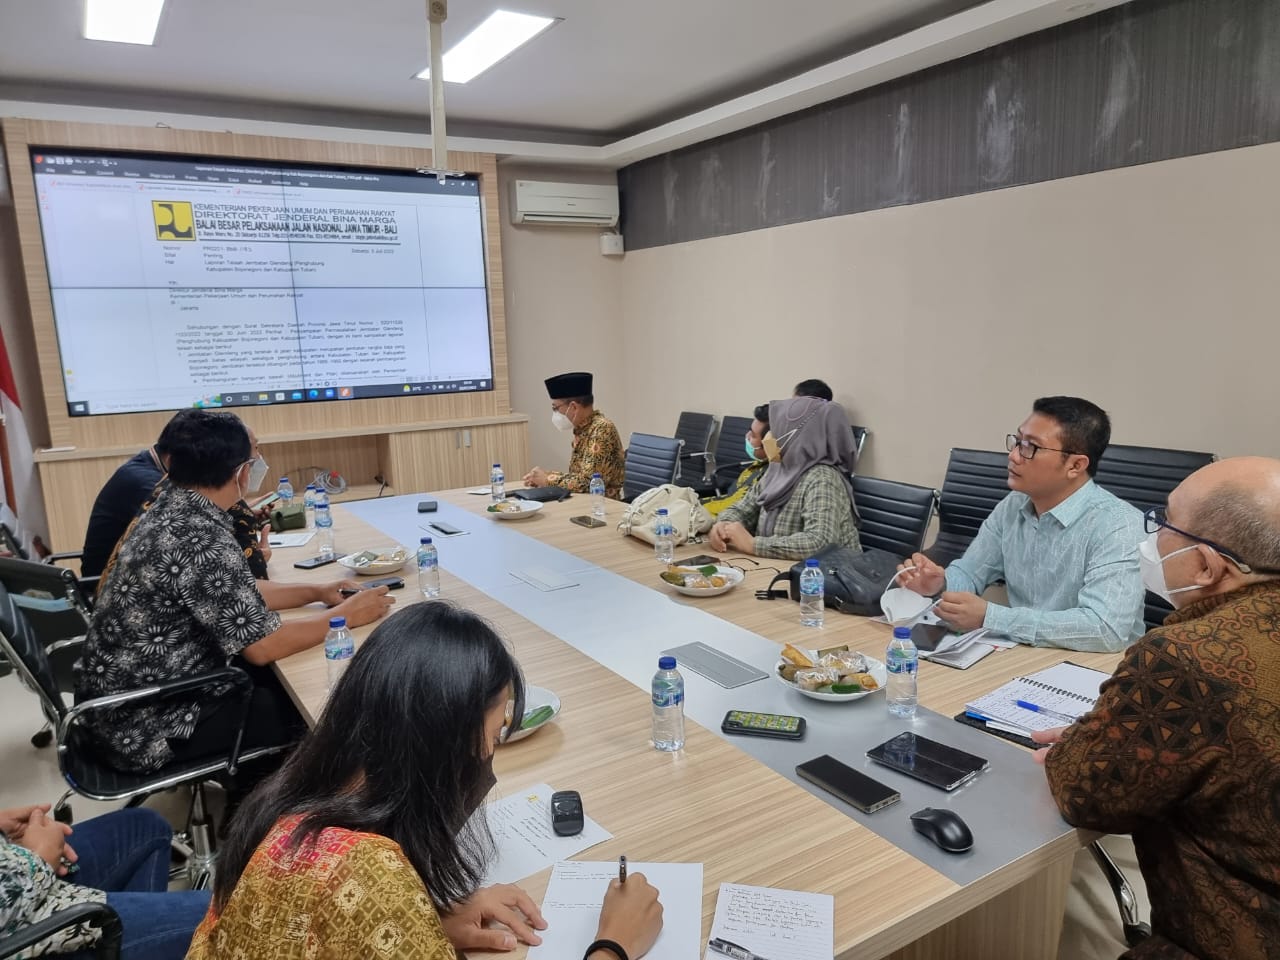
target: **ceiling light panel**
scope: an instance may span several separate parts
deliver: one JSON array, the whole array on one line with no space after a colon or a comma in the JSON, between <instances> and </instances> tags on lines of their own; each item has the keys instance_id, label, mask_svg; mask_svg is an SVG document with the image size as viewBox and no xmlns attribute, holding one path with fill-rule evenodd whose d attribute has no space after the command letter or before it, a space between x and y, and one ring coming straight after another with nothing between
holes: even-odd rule
<instances>
[{"instance_id":1,"label":"ceiling light panel","mask_svg":"<svg viewBox=\"0 0 1280 960\"><path fill-rule=\"evenodd\" d=\"M497 10L443 55L444 81L454 83L465 83L476 77L557 22L557 18L544 17L502 10ZM429 67L416 75L420 79L429 79Z\"/></svg>"},{"instance_id":2,"label":"ceiling light panel","mask_svg":"<svg viewBox=\"0 0 1280 960\"><path fill-rule=\"evenodd\" d=\"M92 40L148 45L153 44L165 0L85 0L84 38Z\"/></svg>"}]
</instances>

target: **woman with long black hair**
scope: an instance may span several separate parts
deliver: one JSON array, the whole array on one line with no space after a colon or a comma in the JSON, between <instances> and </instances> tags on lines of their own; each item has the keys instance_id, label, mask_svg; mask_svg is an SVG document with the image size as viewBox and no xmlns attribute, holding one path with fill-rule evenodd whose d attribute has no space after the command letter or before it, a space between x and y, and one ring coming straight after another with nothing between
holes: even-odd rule
<instances>
[{"instance_id":1,"label":"woman with long black hair","mask_svg":"<svg viewBox=\"0 0 1280 960\"><path fill-rule=\"evenodd\" d=\"M346 960L358 957L452 960L465 949L510 950L518 940L535 945L545 924L534 902L514 884L477 889L493 846L484 817L472 817L495 782L491 756L511 716L517 725L523 711L523 681L513 656L483 618L438 600L416 604L387 619L365 641L331 694L319 721L283 766L244 801L220 855L212 905L194 938L187 960L248 956L258 960ZM598 937L589 960L637 960L652 944L662 926L657 891L635 874L623 885L614 883L604 899Z\"/></svg>"}]
</instances>

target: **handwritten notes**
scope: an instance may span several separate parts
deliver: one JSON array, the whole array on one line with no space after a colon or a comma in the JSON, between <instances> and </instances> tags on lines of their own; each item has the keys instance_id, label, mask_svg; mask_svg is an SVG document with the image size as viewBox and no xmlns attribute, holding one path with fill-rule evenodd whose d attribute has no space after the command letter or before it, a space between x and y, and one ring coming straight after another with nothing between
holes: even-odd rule
<instances>
[{"instance_id":1,"label":"handwritten notes","mask_svg":"<svg viewBox=\"0 0 1280 960\"><path fill-rule=\"evenodd\" d=\"M581 956L583 949L595 939L601 906L610 881L618 877L618 864L616 860L600 862L561 862L554 866L542 906L542 913L549 926L541 933L542 943L528 951L529 960L560 960ZM641 873L657 890L664 909L662 930L648 956L665 960L697 960L701 929L703 864L699 863L628 863L631 874Z\"/></svg>"},{"instance_id":2,"label":"handwritten notes","mask_svg":"<svg viewBox=\"0 0 1280 960\"><path fill-rule=\"evenodd\" d=\"M833 896L828 895L725 883L720 887L709 945L704 960L809 960L830 960L833 954L834 932Z\"/></svg>"},{"instance_id":3,"label":"handwritten notes","mask_svg":"<svg viewBox=\"0 0 1280 960\"><path fill-rule=\"evenodd\" d=\"M584 828L580 834L562 838L553 833L550 805L552 786L539 784L522 792L487 804L483 809L495 842L497 855L484 880L484 885L515 882L612 837L610 833L589 817L584 817Z\"/></svg>"}]
</instances>

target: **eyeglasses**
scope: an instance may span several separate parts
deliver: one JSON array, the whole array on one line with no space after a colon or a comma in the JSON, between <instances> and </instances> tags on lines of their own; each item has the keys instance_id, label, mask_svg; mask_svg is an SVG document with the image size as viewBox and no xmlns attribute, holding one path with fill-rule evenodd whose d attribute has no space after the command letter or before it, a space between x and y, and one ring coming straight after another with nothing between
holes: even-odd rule
<instances>
[{"instance_id":1,"label":"eyeglasses","mask_svg":"<svg viewBox=\"0 0 1280 960\"><path fill-rule=\"evenodd\" d=\"M1058 448L1050 448L1039 445L1029 440L1022 438L1015 434L1007 434L1006 439L1006 450L1012 452L1016 446L1022 458L1027 461L1034 459L1036 453L1042 450L1053 452L1060 452L1070 455L1076 455L1075 452Z\"/></svg>"},{"instance_id":2,"label":"eyeglasses","mask_svg":"<svg viewBox=\"0 0 1280 960\"><path fill-rule=\"evenodd\" d=\"M1254 569L1234 552L1208 539L1189 533L1167 522L1166 507L1154 507L1144 512L1144 527L1147 534L1153 533L1164 527L1181 536L1209 547L1236 565L1242 574L1268 572L1261 569Z\"/></svg>"}]
</instances>

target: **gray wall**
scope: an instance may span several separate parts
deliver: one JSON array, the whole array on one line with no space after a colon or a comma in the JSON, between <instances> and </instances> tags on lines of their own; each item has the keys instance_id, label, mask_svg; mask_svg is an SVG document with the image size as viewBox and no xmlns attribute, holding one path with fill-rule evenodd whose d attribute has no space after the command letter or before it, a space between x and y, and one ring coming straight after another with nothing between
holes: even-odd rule
<instances>
[{"instance_id":1,"label":"gray wall","mask_svg":"<svg viewBox=\"0 0 1280 960\"><path fill-rule=\"evenodd\" d=\"M762 125L632 165L619 172L627 249L633 250L950 197L1280 140L1280 3L1275 0L1135 0L1129 4Z\"/></svg>"}]
</instances>

